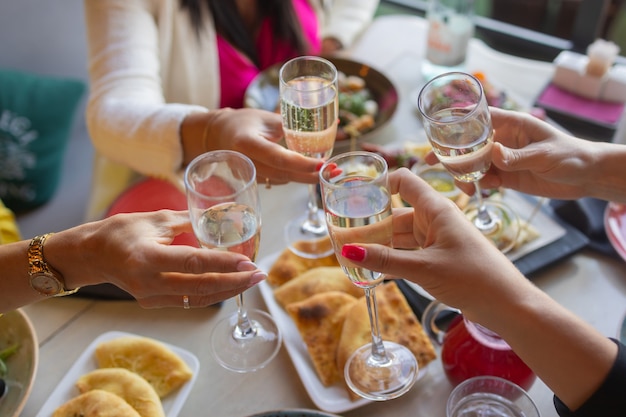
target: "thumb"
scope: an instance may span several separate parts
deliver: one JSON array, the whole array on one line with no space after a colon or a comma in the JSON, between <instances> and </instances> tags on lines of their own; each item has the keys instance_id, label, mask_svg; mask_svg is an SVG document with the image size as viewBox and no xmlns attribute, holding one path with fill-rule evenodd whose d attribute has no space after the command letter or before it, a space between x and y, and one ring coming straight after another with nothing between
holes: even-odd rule
<instances>
[{"instance_id":1,"label":"thumb","mask_svg":"<svg viewBox=\"0 0 626 417\"><path fill-rule=\"evenodd\" d=\"M492 164L502 171L516 171L525 170L531 167L532 163L532 152L527 149L515 149L509 148L498 142L496 142L492 151Z\"/></svg>"}]
</instances>

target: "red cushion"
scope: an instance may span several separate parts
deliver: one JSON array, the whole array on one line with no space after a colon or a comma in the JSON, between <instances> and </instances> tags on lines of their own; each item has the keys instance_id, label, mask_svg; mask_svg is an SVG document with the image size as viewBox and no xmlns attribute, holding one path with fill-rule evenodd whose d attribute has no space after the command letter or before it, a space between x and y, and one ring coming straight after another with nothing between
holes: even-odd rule
<instances>
[{"instance_id":1,"label":"red cushion","mask_svg":"<svg viewBox=\"0 0 626 417\"><path fill-rule=\"evenodd\" d=\"M109 217L115 214L122 213L156 211L162 209L183 210L187 210L187 202L185 194L168 181L152 178L148 178L134 185L128 189L117 198L106 213L105 217ZM172 244L193 246L198 248L198 243L193 233L185 233L179 235L173 240Z\"/></svg>"}]
</instances>

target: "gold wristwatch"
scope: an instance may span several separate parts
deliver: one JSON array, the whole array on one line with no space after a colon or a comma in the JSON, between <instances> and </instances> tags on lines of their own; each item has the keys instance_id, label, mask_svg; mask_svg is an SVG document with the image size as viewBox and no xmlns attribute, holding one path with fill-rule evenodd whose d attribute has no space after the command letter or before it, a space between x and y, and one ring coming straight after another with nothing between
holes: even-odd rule
<instances>
[{"instance_id":1,"label":"gold wristwatch","mask_svg":"<svg viewBox=\"0 0 626 417\"><path fill-rule=\"evenodd\" d=\"M43 251L45 241L52 233L42 235L37 236L31 240L28 251L29 274L31 287L41 294L47 296L61 296L73 294L80 289L66 290L64 280L61 274L46 263Z\"/></svg>"}]
</instances>

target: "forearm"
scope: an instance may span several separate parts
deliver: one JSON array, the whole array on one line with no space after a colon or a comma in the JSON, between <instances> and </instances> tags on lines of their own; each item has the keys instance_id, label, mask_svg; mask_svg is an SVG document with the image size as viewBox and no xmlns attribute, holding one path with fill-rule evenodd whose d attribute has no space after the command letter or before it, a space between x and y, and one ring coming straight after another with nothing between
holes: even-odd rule
<instances>
[{"instance_id":1,"label":"forearm","mask_svg":"<svg viewBox=\"0 0 626 417\"><path fill-rule=\"evenodd\" d=\"M28 261L27 254L29 241L21 241L15 243L7 244L0 246L0 313L2 313L13 310L24 305L32 303L44 298L31 288L28 273Z\"/></svg>"},{"instance_id":2,"label":"forearm","mask_svg":"<svg viewBox=\"0 0 626 417\"><path fill-rule=\"evenodd\" d=\"M602 384L613 364L617 354L617 348L614 343L553 300L539 289L530 284L518 286L510 296L492 297L496 300L493 309L498 314L483 315L483 324L500 334L515 351L571 410L575 410L587 400Z\"/></svg>"},{"instance_id":3,"label":"forearm","mask_svg":"<svg viewBox=\"0 0 626 417\"><path fill-rule=\"evenodd\" d=\"M598 143L593 142L594 165L587 168L585 173L581 173L583 178L591 179L585 183L586 187L586 195L604 200L626 203L626 145L615 144L602 142Z\"/></svg>"}]
</instances>

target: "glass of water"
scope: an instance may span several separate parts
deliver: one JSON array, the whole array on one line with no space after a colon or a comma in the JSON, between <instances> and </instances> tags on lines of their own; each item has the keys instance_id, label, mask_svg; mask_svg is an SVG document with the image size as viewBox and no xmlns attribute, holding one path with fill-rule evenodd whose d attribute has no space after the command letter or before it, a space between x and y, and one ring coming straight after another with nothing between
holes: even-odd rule
<instances>
[{"instance_id":1,"label":"glass of water","mask_svg":"<svg viewBox=\"0 0 626 417\"><path fill-rule=\"evenodd\" d=\"M525 390L513 383L502 378L491 376L479 376L468 379L457 386L450 395L447 402L447 417L541 417L535 403Z\"/></svg>"}]
</instances>

